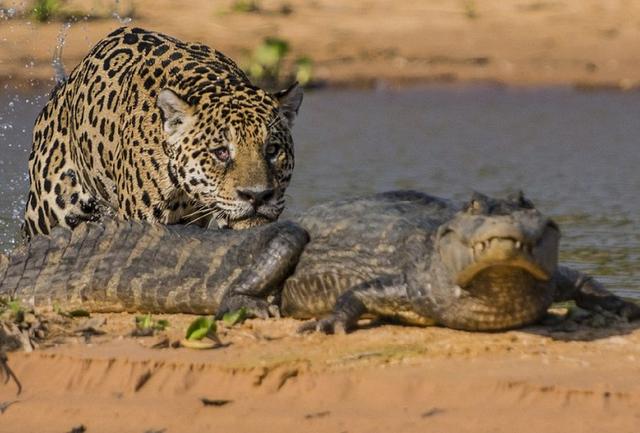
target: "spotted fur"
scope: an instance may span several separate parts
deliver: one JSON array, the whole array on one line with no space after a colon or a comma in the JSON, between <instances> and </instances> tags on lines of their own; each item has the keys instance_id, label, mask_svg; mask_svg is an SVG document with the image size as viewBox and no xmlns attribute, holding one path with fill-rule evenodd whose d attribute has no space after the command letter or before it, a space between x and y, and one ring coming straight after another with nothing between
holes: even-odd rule
<instances>
[{"instance_id":1,"label":"spotted fur","mask_svg":"<svg viewBox=\"0 0 640 433\"><path fill-rule=\"evenodd\" d=\"M36 121L33 133L33 148L29 162L30 186L26 208L24 229L27 236L49 233L52 226L61 225L73 228L83 221L100 219L104 214L117 215L121 218L154 221L166 224L177 223L226 226L240 228L276 220L284 206L284 192L290 181L294 164L293 145L290 129L302 99L302 91L296 85L272 95L253 85L235 63L221 53L197 43L186 43L158 33L136 28L120 28L99 42L61 85L57 86Z\"/></svg>"}]
</instances>

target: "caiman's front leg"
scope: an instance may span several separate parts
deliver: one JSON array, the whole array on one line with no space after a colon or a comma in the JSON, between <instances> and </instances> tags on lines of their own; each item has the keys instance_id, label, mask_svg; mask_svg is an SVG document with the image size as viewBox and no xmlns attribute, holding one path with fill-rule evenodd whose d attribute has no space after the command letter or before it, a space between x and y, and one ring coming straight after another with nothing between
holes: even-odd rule
<instances>
[{"instance_id":1,"label":"caiman's front leg","mask_svg":"<svg viewBox=\"0 0 640 433\"><path fill-rule=\"evenodd\" d=\"M275 307L267 302L267 297L275 291L281 289L284 281L293 271L305 246L309 240L308 233L298 226L292 224L283 227L279 230L255 259L251 268L245 268L233 282L223 298L216 314L216 319L221 319L225 313L245 308L250 316L262 318L266 318L270 315L280 315L271 309Z\"/></svg>"},{"instance_id":2,"label":"caiman's front leg","mask_svg":"<svg viewBox=\"0 0 640 433\"><path fill-rule=\"evenodd\" d=\"M640 318L640 306L632 302L627 301L615 295L604 288L603 285L592 277L580 272L564 266L559 266L554 276L556 284L556 295L554 300L557 302L570 300L574 300L579 307L591 310L593 310L599 307L617 314L630 320Z\"/></svg>"},{"instance_id":3,"label":"caiman's front leg","mask_svg":"<svg viewBox=\"0 0 640 433\"><path fill-rule=\"evenodd\" d=\"M365 315L392 318L404 323L418 325L430 325L434 323L431 319L420 314L415 303L411 301L406 284L401 277L382 277L359 285L348 290L338 297L332 313L321 319L307 322L300 327L298 332L307 332L316 331L331 334L338 332L347 332L355 327L359 318Z\"/></svg>"}]
</instances>

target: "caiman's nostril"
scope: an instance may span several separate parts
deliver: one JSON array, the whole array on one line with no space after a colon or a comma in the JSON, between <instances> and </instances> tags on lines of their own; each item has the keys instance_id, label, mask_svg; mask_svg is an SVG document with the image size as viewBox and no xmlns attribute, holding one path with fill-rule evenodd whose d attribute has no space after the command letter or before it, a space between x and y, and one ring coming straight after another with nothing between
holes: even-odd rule
<instances>
[{"instance_id":1,"label":"caiman's nostril","mask_svg":"<svg viewBox=\"0 0 640 433\"><path fill-rule=\"evenodd\" d=\"M274 195L274 189L266 189L259 191L248 189L237 189L237 194L239 198L250 203L254 208L257 208L266 202L272 199Z\"/></svg>"}]
</instances>

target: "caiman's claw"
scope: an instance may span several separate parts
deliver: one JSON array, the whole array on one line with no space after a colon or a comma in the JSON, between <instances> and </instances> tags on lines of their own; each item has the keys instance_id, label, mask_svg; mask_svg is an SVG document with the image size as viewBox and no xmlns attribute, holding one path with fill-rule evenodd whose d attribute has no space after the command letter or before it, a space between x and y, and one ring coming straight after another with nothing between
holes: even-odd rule
<instances>
[{"instance_id":1,"label":"caiman's claw","mask_svg":"<svg viewBox=\"0 0 640 433\"><path fill-rule=\"evenodd\" d=\"M348 328L346 321L335 315L329 315L322 319L309 321L300 326L297 331L301 333L320 332L326 334L345 334Z\"/></svg>"},{"instance_id":2,"label":"caiman's claw","mask_svg":"<svg viewBox=\"0 0 640 433\"><path fill-rule=\"evenodd\" d=\"M264 300L244 295L234 295L230 296L227 296L223 299L215 317L216 320L221 320L225 313L236 311L242 308L246 310L248 317L255 318L266 319L270 317L271 308L271 304Z\"/></svg>"},{"instance_id":3,"label":"caiman's claw","mask_svg":"<svg viewBox=\"0 0 640 433\"><path fill-rule=\"evenodd\" d=\"M618 311L618 314L630 321L640 319L640 305L630 301L625 300L624 303Z\"/></svg>"}]
</instances>

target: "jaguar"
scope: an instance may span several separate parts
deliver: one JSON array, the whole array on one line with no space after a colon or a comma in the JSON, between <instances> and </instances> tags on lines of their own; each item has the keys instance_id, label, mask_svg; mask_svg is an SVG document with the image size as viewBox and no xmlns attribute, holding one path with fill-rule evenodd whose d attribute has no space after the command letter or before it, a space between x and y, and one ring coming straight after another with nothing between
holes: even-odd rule
<instances>
[{"instance_id":1,"label":"jaguar","mask_svg":"<svg viewBox=\"0 0 640 433\"><path fill-rule=\"evenodd\" d=\"M168 224L189 224L237 229L260 225L276 220L284 207L286 189L292 177L294 154L291 130L304 95L297 83L284 90L272 93L253 85L243 71L226 55L199 43L187 43L163 34L138 28L122 27L98 42L77 67L54 88L48 102L37 117L33 132L33 146L29 161L29 185L23 229L28 239L37 234L47 234L57 225L73 229L84 221L96 221L106 216Z\"/></svg>"}]
</instances>

